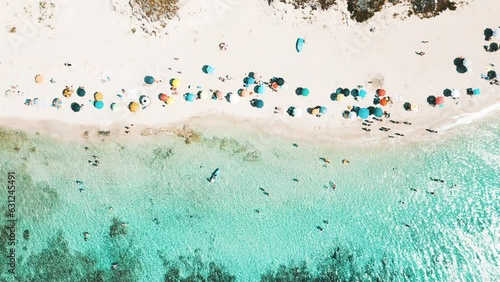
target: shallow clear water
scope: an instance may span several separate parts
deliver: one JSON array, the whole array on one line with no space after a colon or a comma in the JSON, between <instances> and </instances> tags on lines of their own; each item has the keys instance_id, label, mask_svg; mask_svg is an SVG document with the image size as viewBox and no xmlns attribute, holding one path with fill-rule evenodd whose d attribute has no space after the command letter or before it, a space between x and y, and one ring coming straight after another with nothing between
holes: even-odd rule
<instances>
[{"instance_id":1,"label":"shallow clear water","mask_svg":"<svg viewBox=\"0 0 500 282\"><path fill-rule=\"evenodd\" d=\"M437 143L373 149L350 147L335 149L298 142L298 147L291 146L295 141L246 132L242 128L229 131L215 130L204 133L202 141L185 144L183 139L168 134L149 137L140 142L120 143L109 141L96 144L80 144L57 141L45 137L1 131L1 181L7 182L7 170L16 172L17 243L16 248L18 278L36 281L163 281L168 271L173 278L177 267L179 278L199 274L207 279L211 261L224 269L220 277L213 271L209 281L231 281L231 275L238 281L259 281L266 272L268 282L279 276L284 281L300 281L291 277L306 277L302 281L363 280L404 281L464 281L497 280L500 260L498 238L500 234L499 216L500 124L497 118L464 127L463 134ZM109 237L114 217L118 220L118 229L126 234ZM206 181L216 167L222 170L216 183ZM6 208L7 194L4 188L0 194L2 210ZM2 278L13 280L3 263L0 267ZM100 162L98 168L88 164L96 154ZM85 191L80 194L76 180L84 181ZM29 230L29 240L23 238L23 230ZM432 177L443 179L445 183L430 181ZM2 247L7 243L5 231L2 235ZM332 163L325 165L320 157L328 158ZM120 264L116 270L110 270L114 262ZM342 159L350 159L350 164L342 165ZM85 242L83 232L89 232L89 239ZM330 189L330 181L336 184L336 190ZM302 265L302 273L295 270Z\"/></svg>"}]
</instances>

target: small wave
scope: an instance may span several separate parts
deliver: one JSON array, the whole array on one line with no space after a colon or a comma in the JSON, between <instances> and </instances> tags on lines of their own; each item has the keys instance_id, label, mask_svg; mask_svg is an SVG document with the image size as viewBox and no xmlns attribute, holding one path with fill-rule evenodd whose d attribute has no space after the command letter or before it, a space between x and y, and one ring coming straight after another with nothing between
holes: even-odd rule
<instances>
[{"instance_id":1,"label":"small wave","mask_svg":"<svg viewBox=\"0 0 500 282\"><path fill-rule=\"evenodd\" d=\"M469 124L475 121L486 117L491 113L500 110L500 103L497 103L492 105L477 112L469 113L464 113L464 114L452 117L453 118L457 120L453 123L440 127L439 130L446 130L459 126Z\"/></svg>"}]
</instances>

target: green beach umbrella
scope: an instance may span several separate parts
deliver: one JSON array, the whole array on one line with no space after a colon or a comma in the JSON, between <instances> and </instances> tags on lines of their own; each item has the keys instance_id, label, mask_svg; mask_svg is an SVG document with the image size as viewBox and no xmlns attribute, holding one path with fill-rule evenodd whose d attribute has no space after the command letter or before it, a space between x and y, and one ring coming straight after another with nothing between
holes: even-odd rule
<instances>
[{"instance_id":1,"label":"green beach umbrella","mask_svg":"<svg viewBox=\"0 0 500 282\"><path fill-rule=\"evenodd\" d=\"M302 88L301 93L301 95L305 97L309 96L310 92L308 88Z\"/></svg>"},{"instance_id":2,"label":"green beach umbrella","mask_svg":"<svg viewBox=\"0 0 500 282\"><path fill-rule=\"evenodd\" d=\"M76 92L79 97L84 97L86 94L86 92L84 88L83 87L79 87Z\"/></svg>"},{"instance_id":3,"label":"green beach umbrella","mask_svg":"<svg viewBox=\"0 0 500 282\"><path fill-rule=\"evenodd\" d=\"M81 108L81 105L75 102L74 101L71 105L71 109L75 112L79 112Z\"/></svg>"}]
</instances>

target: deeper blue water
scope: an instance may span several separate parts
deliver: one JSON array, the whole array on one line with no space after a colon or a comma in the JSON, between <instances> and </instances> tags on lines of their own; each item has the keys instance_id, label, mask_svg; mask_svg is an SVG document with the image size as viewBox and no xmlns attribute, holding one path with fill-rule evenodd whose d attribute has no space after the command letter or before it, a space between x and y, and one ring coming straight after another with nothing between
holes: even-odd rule
<instances>
[{"instance_id":1,"label":"deeper blue water","mask_svg":"<svg viewBox=\"0 0 500 282\"><path fill-rule=\"evenodd\" d=\"M421 144L372 148L352 147L334 148L237 129L200 132L201 140L186 144L183 138L164 133L131 142L114 141L112 137L103 142L55 140L44 136L6 130L0 131L0 179L7 187L7 172L16 172L16 277L18 281L490 281L499 280L500 248L500 196L500 121L494 118L463 127L458 135ZM1 232L0 250L2 258L7 256L8 229ZM2 262L0 281L14 281L7 264ZM0 191L0 207L7 210L7 188ZM206 181L216 167L222 170L216 183ZM94 155L99 157L99 167L90 165ZM80 192L76 180L82 180L84 191ZM325 164L320 157L328 158L332 163ZM350 159L350 165L342 164L342 159ZM118 263L118 268L111 270L112 263ZM88 232L88 240L84 240L83 232Z\"/></svg>"}]
</instances>

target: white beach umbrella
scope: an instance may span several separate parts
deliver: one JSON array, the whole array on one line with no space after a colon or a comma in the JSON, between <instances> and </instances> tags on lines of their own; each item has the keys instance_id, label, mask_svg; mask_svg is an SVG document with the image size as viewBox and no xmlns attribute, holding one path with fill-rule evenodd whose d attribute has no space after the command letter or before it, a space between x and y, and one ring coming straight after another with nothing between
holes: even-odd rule
<instances>
[{"instance_id":1,"label":"white beach umbrella","mask_svg":"<svg viewBox=\"0 0 500 282\"><path fill-rule=\"evenodd\" d=\"M471 61L470 60L466 58L466 59L463 60L463 65L468 68L471 66Z\"/></svg>"},{"instance_id":2,"label":"white beach umbrella","mask_svg":"<svg viewBox=\"0 0 500 282\"><path fill-rule=\"evenodd\" d=\"M198 98L202 100L208 99L210 96L210 94L206 91L199 91L198 94Z\"/></svg>"},{"instance_id":3,"label":"white beach umbrella","mask_svg":"<svg viewBox=\"0 0 500 282\"><path fill-rule=\"evenodd\" d=\"M496 28L498 29L493 30L493 36L498 37L500 37L500 28Z\"/></svg>"},{"instance_id":4,"label":"white beach umbrella","mask_svg":"<svg viewBox=\"0 0 500 282\"><path fill-rule=\"evenodd\" d=\"M459 98L460 94L459 90L455 89L453 89L451 93L451 97L455 98Z\"/></svg>"},{"instance_id":5,"label":"white beach umbrella","mask_svg":"<svg viewBox=\"0 0 500 282\"><path fill-rule=\"evenodd\" d=\"M100 75L101 81L102 83L103 81L103 83L111 81L111 75L109 71L103 71L103 73L102 71Z\"/></svg>"},{"instance_id":6,"label":"white beach umbrella","mask_svg":"<svg viewBox=\"0 0 500 282\"><path fill-rule=\"evenodd\" d=\"M295 107L292 111L292 115L295 117L301 117L302 115L302 109L300 108Z\"/></svg>"},{"instance_id":7,"label":"white beach umbrella","mask_svg":"<svg viewBox=\"0 0 500 282\"><path fill-rule=\"evenodd\" d=\"M7 97L13 97L15 95L14 91L10 90L6 90L5 95Z\"/></svg>"},{"instance_id":8,"label":"white beach umbrella","mask_svg":"<svg viewBox=\"0 0 500 282\"><path fill-rule=\"evenodd\" d=\"M115 111L119 111L121 108L120 104L118 104L114 102L114 103L111 104L111 110Z\"/></svg>"},{"instance_id":9,"label":"white beach umbrella","mask_svg":"<svg viewBox=\"0 0 500 282\"><path fill-rule=\"evenodd\" d=\"M229 96L229 102L235 104L239 103L240 102L240 98L237 94L233 93L230 93Z\"/></svg>"},{"instance_id":10,"label":"white beach umbrella","mask_svg":"<svg viewBox=\"0 0 500 282\"><path fill-rule=\"evenodd\" d=\"M139 100L140 104L145 107L149 106L151 104L151 100L148 96L142 95Z\"/></svg>"},{"instance_id":11,"label":"white beach umbrella","mask_svg":"<svg viewBox=\"0 0 500 282\"><path fill-rule=\"evenodd\" d=\"M357 117L357 116L356 112L352 111L353 112L350 112L348 116L350 120L351 119L356 119Z\"/></svg>"}]
</instances>

